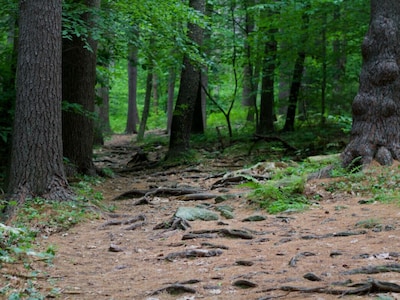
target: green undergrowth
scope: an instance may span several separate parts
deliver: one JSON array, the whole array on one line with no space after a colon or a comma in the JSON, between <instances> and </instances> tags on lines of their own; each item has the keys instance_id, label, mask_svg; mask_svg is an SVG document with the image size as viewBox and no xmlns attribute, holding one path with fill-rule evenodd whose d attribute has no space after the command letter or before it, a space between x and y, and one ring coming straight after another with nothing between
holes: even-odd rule
<instances>
[{"instance_id":1,"label":"green undergrowth","mask_svg":"<svg viewBox=\"0 0 400 300\"><path fill-rule=\"evenodd\" d=\"M320 171L329 166L331 169L328 176L330 178L317 183L328 192L336 194L350 195L361 198L366 198L361 202L367 204L376 202L389 203L396 203L400 205L400 166L384 167L386 166L371 166L364 169L353 169L351 170L343 168L338 155L328 155L326 156L316 157L316 160L312 157L299 163L293 163L284 168L277 168L271 175L271 179L263 182L258 181L253 178L250 182L243 185L252 189L248 196L251 201L257 203L262 208L273 214L284 212L302 211L308 208L310 204L318 204L319 201L323 201L318 194L309 193L313 196L306 196L304 192L306 187L307 179L310 175Z\"/></svg>"},{"instance_id":2,"label":"green undergrowth","mask_svg":"<svg viewBox=\"0 0 400 300\"><path fill-rule=\"evenodd\" d=\"M45 299L48 295L45 297L39 292L35 283L35 279L41 272L36 270L32 267L33 258L36 261L42 261L47 264L51 264L53 258L56 253L56 246L51 245L44 249L40 249L38 237L45 238L49 235L58 232L62 232L67 230L76 224L82 221L99 217L100 211L112 211L114 207L106 206L102 203L103 197L101 193L95 191L94 186L101 184L102 179L95 177L88 177L84 176L79 178L77 182L70 184L76 195L76 199L69 201L51 201L40 198L29 199L20 207L8 226L0 222L0 269L7 267L10 268L12 264L22 266L26 273L26 278L29 278L22 287L13 285L13 276L4 274L0 279L0 299ZM51 296L55 296L56 290L50 292Z\"/></svg>"}]
</instances>

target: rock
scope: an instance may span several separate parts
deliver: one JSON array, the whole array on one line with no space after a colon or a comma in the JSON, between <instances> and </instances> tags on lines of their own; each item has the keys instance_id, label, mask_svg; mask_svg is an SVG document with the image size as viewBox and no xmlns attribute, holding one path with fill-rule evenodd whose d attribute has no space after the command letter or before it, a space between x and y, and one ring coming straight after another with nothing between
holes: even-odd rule
<instances>
[{"instance_id":1,"label":"rock","mask_svg":"<svg viewBox=\"0 0 400 300\"><path fill-rule=\"evenodd\" d=\"M250 216L245 218L245 219L242 220L242 222L254 222L266 220L266 217L259 215L253 215L255 216Z\"/></svg>"},{"instance_id":2,"label":"rock","mask_svg":"<svg viewBox=\"0 0 400 300\"><path fill-rule=\"evenodd\" d=\"M238 280L234 282L233 281L233 285L240 288L245 289L250 288L257 287L257 284L254 283L250 281L246 280Z\"/></svg>"},{"instance_id":3,"label":"rock","mask_svg":"<svg viewBox=\"0 0 400 300\"><path fill-rule=\"evenodd\" d=\"M311 273L307 273L302 277L306 279L307 279L311 281L321 281L322 279L313 273L309 272Z\"/></svg>"},{"instance_id":4,"label":"rock","mask_svg":"<svg viewBox=\"0 0 400 300\"><path fill-rule=\"evenodd\" d=\"M204 208L194 207L179 207L175 214L175 217L181 218L189 221L200 220L208 221L213 220L218 220L219 218L218 214L215 213L209 210Z\"/></svg>"},{"instance_id":5,"label":"rock","mask_svg":"<svg viewBox=\"0 0 400 300\"><path fill-rule=\"evenodd\" d=\"M221 215L227 219L234 219L233 208L227 205L219 205L221 206L217 206L215 209L221 213Z\"/></svg>"},{"instance_id":6,"label":"rock","mask_svg":"<svg viewBox=\"0 0 400 300\"><path fill-rule=\"evenodd\" d=\"M109 247L108 251L113 252L123 252L123 249L114 244L111 244Z\"/></svg>"}]
</instances>

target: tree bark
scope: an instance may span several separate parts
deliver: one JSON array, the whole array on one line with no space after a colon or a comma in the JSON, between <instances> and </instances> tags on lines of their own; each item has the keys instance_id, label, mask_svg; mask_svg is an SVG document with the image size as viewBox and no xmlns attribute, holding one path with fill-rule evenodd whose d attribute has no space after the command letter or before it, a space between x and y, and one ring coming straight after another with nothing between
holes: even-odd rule
<instances>
[{"instance_id":1,"label":"tree bark","mask_svg":"<svg viewBox=\"0 0 400 300\"><path fill-rule=\"evenodd\" d=\"M78 111L63 111L63 136L64 155L76 168L77 172L90 175L95 175L96 173L92 158L94 131L94 117L93 115L95 106L96 60L97 42L89 35L86 42L81 36L73 35L71 39L63 38L63 62L62 75L63 101L70 103L79 105L81 109ZM100 6L100 0L86 0L85 3L88 7L95 8ZM81 17L84 22L94 23L93 15L86 13ZM91 50L87 50L86 43L90 46Z\"/></svg>"},{"instance_id":2,"label":"tree bark","mask_svg":"<svg viewBox=\"0 0 400 300\"><path fill-rule=\"evenodd\" d=\"M171 67L169 70L168 83L168 90L167 109L167 131L169 135L171 132L171 127L173 115L173 108L175 93L175 86L176 74L175 69Z\"/></svg>"},{"instance_id":3,"label":"tree bark","mask_svg":"<svg viewBox=\"0 0 400 300\"><path fill-rule=\"evenodd\" d=\"M13 133L11 164L8 191L10 198L22 204L26 198L41 197L57 201L71 199L72 193L69 188L64 172L61 133L61 48L61 19L62 5L61 0L30 0L20 2L19 42L17 68L15 119Z\"/></svg>"},{"instance_id":4,"label":"tree bark","mask_svg":"<svg viewBox=\"0 0 400 300\"><path fill-rule=\"evenodd\" d=\"M194 110L200 82L200 70L194 64L186 54L183 61L183 68L181 73L180 86L172 120L169 147L167 158L178 157L190 149L190 135ZM203 39L203 30L195 24L189 23L188 26L188 36L195 45L201 46ZM189 0L189 6L201 13L204 13L205 7L205 0Z\"/></svg>"},{"instance_id":5,"label":"tree bark","mask_svg":"<svg viewBox=\"0 0 400 300\"><path fill-rule=\"evenodd\" d=\"M371 0L371 17L368 31L361 46L363 61L360 77L360 84L358 93L354 99L352 107L353 123L350 141L341 156L343 165L347 167L367 165L375 159L382 165L391 165L394 160L400 160L400 79L399 75L400 47L400 2L395 0Z\"/></svg>"},{"instance_id":6,"label":"tree bark","mask_svg":"<svg viewBox=\"0 0 400 300\"><path fill-rule=\"evenodd\" d=\"M275 75L277 43L274 39L273 35L276 30L270 30L269 34L271 41L266 42L265 46L263 67L262 78L262 88L260 106L260 110L259 117L260 119L258 123L257 134L265 134L274 131L274 89L275 81L274 79Z\"/></svg>"},{"instance_id":7,"label":"tree bark","mask_svg":"<svg viewBox=\"0 0 400 300\"><path fill-rule=\"evenodd\" d=\"M152 65L149 64L149 68L147 71L146 87L144 105L142 116L138 133L137 138L138 142L143 140L146 127L147 120L150 112L150 105L151 99L152 85L153 73L153 69Z\"/></svg>"},{"instance_id":8,"label":"tree bark","mask_svg":"<svg viewBox=\"0 0 400 300\"><path fill-rule=\"evenodd\" d=\"M128 68L128 106L127 123L125 133L130 134L137 133L136 125L139 123L139 115L137 107L137 82L138 72L137 68L138 60L138 51L137 47L133 45L129 47Z\"/></svg>"},{"instance_id":9,"label":"tree bark","mask_svg":"<svg viewBox=\"0 0 400 300\"><path fill-rule=\"evenodd\" d=\"M243 76L242 99L242 105L248 109L246 120L250 122L254 122L255 111L254 106L256 105L257 91L257 87L254 83L254 70L252 50L250 42L250 35L254 32L255 23L254 18L249 10L251 8L255 5L255 0L244 0L243 4L245 11L244 42L244 49L245 61L243 69Z\"/></svg>"}]
</instances>

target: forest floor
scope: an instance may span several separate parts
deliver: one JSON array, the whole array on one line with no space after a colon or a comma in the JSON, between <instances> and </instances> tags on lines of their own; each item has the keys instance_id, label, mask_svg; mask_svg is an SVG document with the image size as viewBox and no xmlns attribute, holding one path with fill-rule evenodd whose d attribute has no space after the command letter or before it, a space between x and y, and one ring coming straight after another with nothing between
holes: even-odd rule
<instances>
[{"instance_id":1,"label":"forest floor","mask_svg":"<svg viewBox=\"0 0 400 300\"><path fill-rule=\"evenodd\" d=\"M351 192L341 192L326 188L332 182L341 179L315 179L307 182L305 193L318 200L305 211L270 214L246 198L247 188L220 179L219 174L248 167L248 156L236 156L208 159L204 158L196 165L164 169L151 167L139 169L132 159L133 149L132 136L116 136L97 152L97 163L100 168L106 166L120 171L94 188L104 194L104 205L115 205L115 212L81 223L67 231L53 234L42 240L41 245L56 245L56 257L51 265L37 264L37 268L47 275L36 279L45 294L55 287L60 288L58 299L145 299L149 300L178 299L182 300L205 299L336 299L342 297L346 299L400 299L400 217L400 207L394 203L368 202ZM233 211L230 219L220 215L219 220L186 222L173 217L179 207L191 207L200 205L214 211L222 205ZM204 197L174 193L191 190L202 193ZM148 155L151 162L162 150L157 151Z\"/></svg>"}]
</instances>

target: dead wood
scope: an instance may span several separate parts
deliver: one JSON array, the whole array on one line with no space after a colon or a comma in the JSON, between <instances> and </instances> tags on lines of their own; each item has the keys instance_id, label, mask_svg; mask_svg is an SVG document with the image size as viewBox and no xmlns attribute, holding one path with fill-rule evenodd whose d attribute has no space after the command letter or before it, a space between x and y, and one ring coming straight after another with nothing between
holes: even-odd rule
<instances>
[{"instance_id":1,"label":"dead wood","mask_svg":"<svg viewBox=\"0 0 400 300\"><path fill-rule=\"evenodd\" d=\"M154 188L147 190L140 190L134 189L123 193L113 199L114 200L123 200L133 198L140 196L144 197L157 196L179 196L187 194L203 193L205 191L203 190L192 188L176 188L160 187L158 188Z\"/></svg>"},{"instance_id":2,"label":"dead wood","mask_svg":"<svg viewBox=\"0 0 400 300\"><path fill-rule=\"evenodd\" d=\"M175 259L182 258L206 257L219 256L223 253L223 251L219 249L205 250L207 249L190 249L183 251L179 252L175 252L168 254L165 258L165 260L172 261Z\"/></svg>"}]
</instances>

